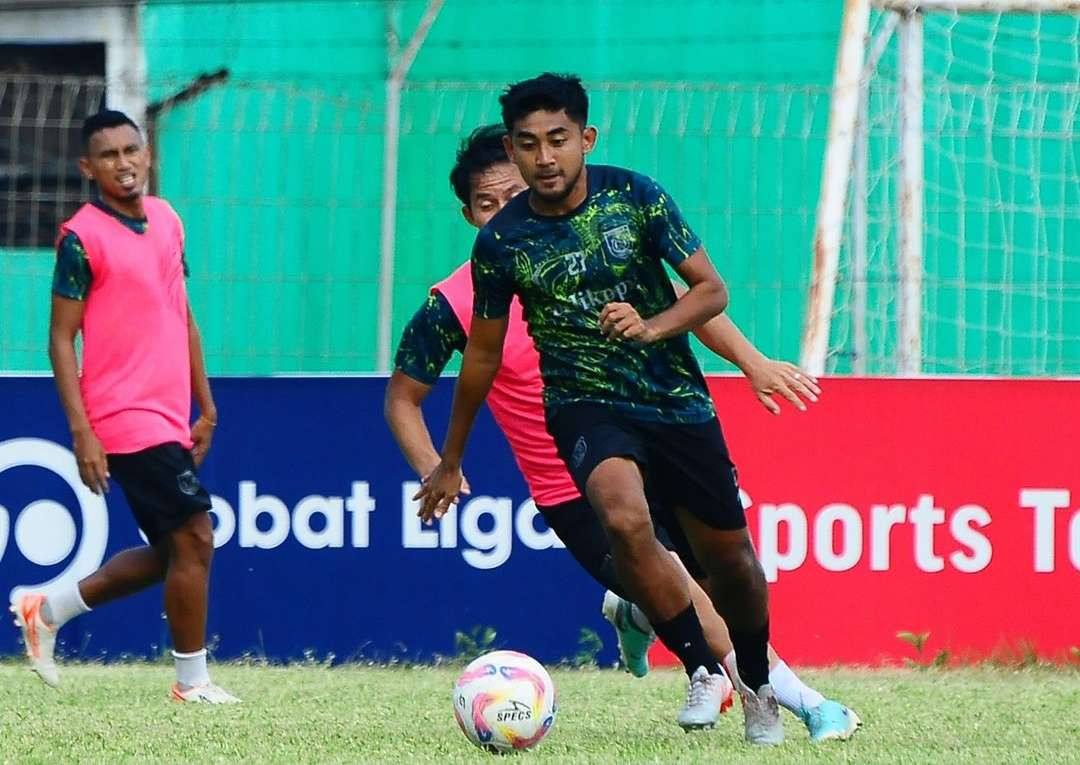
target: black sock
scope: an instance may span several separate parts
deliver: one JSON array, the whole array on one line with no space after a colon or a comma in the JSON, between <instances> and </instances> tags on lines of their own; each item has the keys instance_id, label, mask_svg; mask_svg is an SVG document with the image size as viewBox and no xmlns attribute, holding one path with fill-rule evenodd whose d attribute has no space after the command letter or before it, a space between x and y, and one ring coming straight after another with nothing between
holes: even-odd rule
<instances>
[{"instance_id":1,"label":"black sock","mask_svg":"<svg viewBox=\"0 0 1080 765\"><path fill-rule=\"evenodd\" d=\"M738 672L744 684L756 693L761 686L769 683L769 664L768 655L769 625L767 620L764 626L758 630L744 631L736 630L729 625L729 633L737 659Z\"/></svg>"},{"instance_id":2,"label":"black sock","mask_svg":"<svg viewBox=\"0 0 1080 765\"><path fill-rule=\"evenodd\" d=\"M666 622L652 625L654 631L661 642L680 659L689 677L700 665L705 667L710 674L723 673L705 639L702 627L692 603L685 610Z\"/></svg>"}]
</instances>

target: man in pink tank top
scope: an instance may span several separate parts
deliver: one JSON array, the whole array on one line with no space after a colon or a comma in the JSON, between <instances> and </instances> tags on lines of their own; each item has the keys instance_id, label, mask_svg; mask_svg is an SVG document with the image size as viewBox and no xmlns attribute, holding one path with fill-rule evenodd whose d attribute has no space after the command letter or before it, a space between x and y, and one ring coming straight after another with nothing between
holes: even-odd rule
<instances>
[{"instance_id":1,"label":"man in pink tank top","mask_svg":"<svg viewBox=\"0 0 1080 765\"><path fill-rule=\"evenodd\" d=\"M50 687L60 685L53 652L58 629L67 621L109 601L164 581L164 606L172 636L176 678L170 697L181 702L233 703L239 700L209 681L205 645L209 568L213 550L210 497L195 474L210 446L217 415L205 369L200 338L186 295L183 227L177 214L164 200L143 194L150 162L149 150L136 124L121 112L103 111L86 119L82 130L83 153L78 165L86 178L96 183L99 195L61 225L54 278L48 350L60 398L69 423L81 480L95 493L108 492L110 478L118 483L149 545L121 551L83 581L62 583L54 591L23 595L11 605L33 669ZM81 330L83 343L81 375L74 342ZM193 427L190 423L192 395L201 412Z\"/></svg>"},{"instance_id":2,"label":"man in pink tank top","mask_svg":"<svg viewBox=\"0 0 1080 765\"><path fill-rule=\"evenodd\" d=\"M654 637L646 616L623 596L625 590L614 569L610 547L598 517L573 482L545 425L539 358L527 331L519 301L513 300L501 365L487 399L488 407L506 437L541 515L581 566L606 589L602 612L617 630L622 660L635 676L648 673L647 650ZM387 386L385 410L388 423L411 467L423 478L441 461L419 407L455 352L463 352L471 323L473 292L470 266L466 263L432 288L425 302L405 328L397 351L396 368ZM516 166L508 160L501 140L506 130L499 124L476 130L461 146L450 179L467 221L479 229L526 186ZM757 398L771 413L781 413L773 395L780 394L798 409L806 409L800 396L814 402L819 391L815 380L790 363L772 361L759 352L723 314L700 329L697 336L710 349L739 367L746 375ZM854 712L805 685L770 647L770 680L781 704L801 718L814 740L849 737L860 722ZM724 623L699 582L705 575L675 523L672 532L657 520L657 535L688 571L694 604L700 616L710 649L736 679L734 651Z\"/></svg>"}]
</instances>

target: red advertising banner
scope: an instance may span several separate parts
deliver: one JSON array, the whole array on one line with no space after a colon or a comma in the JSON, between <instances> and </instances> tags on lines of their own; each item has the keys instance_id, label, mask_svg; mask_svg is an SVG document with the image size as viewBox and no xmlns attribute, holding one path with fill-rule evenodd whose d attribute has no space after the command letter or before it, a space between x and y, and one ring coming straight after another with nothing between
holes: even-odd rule
<instances>
[{"instance_id":1,"label":"red advertising banner","mask_svg":"<svg viewBox=\"0 0 1080 765\"><path fill-rule=\"evenodd\" d=\"M927 662L947 650L951 661L1017 657L1030 650L1045 658L1066 660L1080 639L1080 381L920 379L828 379L819 402L803 414L785 404L782 416L773 416L757 405L742 378L710 378L710 385L739 474L751 530L770 583L773 644L789 662L805 665L894 663L906 658ZM929 633L921 653L896 635L901 632ZM671 657L658 647L653 658L660 663Z\"/></svg>"}]
</instances>

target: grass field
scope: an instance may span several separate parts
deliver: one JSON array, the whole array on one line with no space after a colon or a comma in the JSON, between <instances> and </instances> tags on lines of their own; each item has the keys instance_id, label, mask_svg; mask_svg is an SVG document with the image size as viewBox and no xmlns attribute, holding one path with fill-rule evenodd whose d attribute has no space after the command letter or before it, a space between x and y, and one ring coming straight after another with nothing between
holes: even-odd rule
<instances>
[{"instance_id":1,"label":"grass field","mask_svg":"<svg viewBox=\"0 0 1080 765\"><path fill-rule=\"evenodd\" d=\"M0 663L0 762L373 762L424 763L494 762L493 757L469 746L453 721L449 691L457 669L424 667L215 666L214 679L246 700L236 708L181 705L165 699L173 674L167 664L65 666L61 693L46 688L19 663ZM521 756L523 762L821 763L1080 763L1080 672L1070 668L996 669L990 667L947 670L836 670L803 672L808 682L857 709L865 724L852 741L810 744L803 726L783 711L788 741L780 748L762 751L742 743L742 716L737 703L714 730L685 735L673 721L685 689L681 673L657 670L640 681L610 670L553 670L560 706L554 729L536 751Z\"/></svg>"}]
</instances>

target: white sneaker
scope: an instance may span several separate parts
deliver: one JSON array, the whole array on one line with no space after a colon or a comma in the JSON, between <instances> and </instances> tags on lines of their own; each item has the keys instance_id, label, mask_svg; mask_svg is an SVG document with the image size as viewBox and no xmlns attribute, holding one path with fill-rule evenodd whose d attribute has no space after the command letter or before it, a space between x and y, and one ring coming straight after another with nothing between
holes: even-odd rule
<instances>
[{"instance_id":1,"label":"white sneaker","mask_svg":"<svg viewBox=\"0 0 1080 765\"><path fill-rule=\"evenodd\" d=\"M175 683L171 690L171 696L174 701L183 702L218 704L232 704L241 703L240 699L233 696L220 687L212 683L200 686L193 686L184 690L179 683Z\"/></svg>"},{"instance_id":2,"label":"white sneaker","mask_svg":"<svg viewBox=\"0 0 1080 765\"><path fill-rule=\"evenodd\" d=\"M733 704L733 686L725 674L710 674L705 667L701 665L691 676L685 704L677 717L678 724L686 731L713 727L721 713Z\"/></svg>"},{"instance_id":3,"label":"white sneaker","mask_svg":"<svg viewBox=\"0 0 1080 765\"><path fill-rule=\"evenodd\" d=\"M760 687L756 694L748 691L741 695L743 705L745 738L749 743L757 745L777 745L783 742L784 734L779 712L779 706L771 685L767 684Z\"/></svg>"},{"instance_id":4,"label":"white sneaker","mask_svg":"<svg viewBox=\"0 0 1080 765\"><path fill-rule=\"evenodd\" d=\"M23 639L31 669L49 686L55 688L59 687L59 676L54 657L56 630L48 625L42 616L41 611L46 599L42 594L30 594L23 596L10 605L10 610L15 616L15 625L21 629Z\"/></svg>"}]
</instances>

